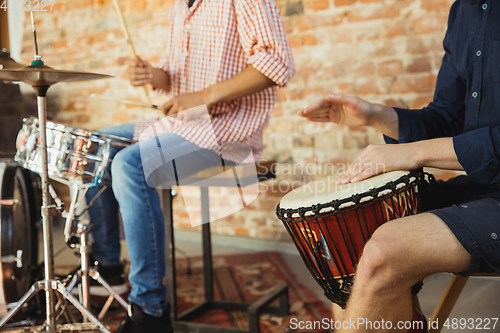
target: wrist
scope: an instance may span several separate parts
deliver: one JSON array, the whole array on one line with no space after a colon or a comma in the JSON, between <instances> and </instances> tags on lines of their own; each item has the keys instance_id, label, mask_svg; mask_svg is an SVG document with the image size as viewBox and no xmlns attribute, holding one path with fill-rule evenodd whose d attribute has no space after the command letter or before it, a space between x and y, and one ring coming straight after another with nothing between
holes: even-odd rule
<instances>
[{"instance_id":1,"label":"wrist","mask_svg":"<svg viewBox=\"0 0 500 333\"><path fill-rule=\"evenodd\" d=\"M414 169L420 168L426 166L428 163L428 158L427 154L428 150L425 146L425 141L417 141L419 142L414 142L407 144L410 151L410 155L413 160L414 166L413 170Z\"/></svg>"},{"instance_id":2,"label":"wrist","mask_svg":"<svg viewBox=\"0 0 500 333\"><path fill-rule=\"evenodd\" d=\"M379 104L370 104L370 108L368 112L369 116L370 114L368 127L369 126L373 128L385 135L398 141L399 135L399 120L397 112L394 108Z\"/></svg>"},{"instance_id":3,"label":"wrist","mask_svg":"<svg viewBox=\"0 0 500 333\"><path fill-rule=\"evenodd\" d=\"M169 77L168 73L163 70L159 68L152 68L152 77L150 81L150 83L153 87L155 89L160 89L165 91L169 91L170 89L170 84Z\"/></svg>"},{"instance_id":4,"label":"wrist","mask_svg":"<svg viewBox=\"0 0 500 333\"><path fill-rule=\"evenodd\" d=\"M372 128L378 129L383 121L382 119L383 113L383 108L384 106L379 104L369 103L367 114L367 126L374 127Z\"/></svg>"},{"instance_id":5,"label":"wrist","mask_svg":"<svg viewBox=\"0 0 500 333\"><path fill-rule=\"evenodd\" d=\"M221 101L221 96L215 84L203 90L202 91L202 92L204 96L205 104L209 107Z\"/></svg>"}]
</instances>

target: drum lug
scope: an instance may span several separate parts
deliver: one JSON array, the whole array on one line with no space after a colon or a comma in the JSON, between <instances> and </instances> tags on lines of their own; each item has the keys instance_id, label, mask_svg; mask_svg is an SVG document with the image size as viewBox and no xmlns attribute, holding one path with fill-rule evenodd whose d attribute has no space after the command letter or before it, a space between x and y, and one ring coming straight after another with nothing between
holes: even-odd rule
<instances>
[{"instance_id":1,"label":"drum lug","mask_svg":"<svg viewBox=\"0 0 500 333\"><path fill-rule=\"evenodd\" d=\"M5 200L0 200L0 205L7 206L13 206L15 204L19 203L19 199L3 199Z\"/></svg>"},{"instance_id":2,"label":"drum lug","mask_svg":"<svg viewBox=\"0 0 500 333\"><path fill-rule=\"evenodd\" d=\"M17 250L16 255L17 256L11 255L0 257L0 262L3 263L16 263L16 267L18 268L22 268L23 266L22 258L23 254L23 251L21 250Z\"/></svg>"}]
</instances>

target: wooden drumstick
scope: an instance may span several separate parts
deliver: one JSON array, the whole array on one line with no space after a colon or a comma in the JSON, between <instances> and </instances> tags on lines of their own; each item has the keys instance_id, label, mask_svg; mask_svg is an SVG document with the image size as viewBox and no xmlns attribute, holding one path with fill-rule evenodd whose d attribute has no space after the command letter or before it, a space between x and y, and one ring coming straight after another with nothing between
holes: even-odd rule
<instances>
[{"instance_id":1,"label":"wooden drumstick","mask_svg":"<svg viewBox=\"0 0 500 333\"><path fill-rule=\"evenodd\" d=\"M91 97L94 98L96 97L102 99L116 102L126 104L132 105L139 106L152 109L159 110L161 111L161 107L158 105L147 103L116 98L115 97L105 96L101 95L91 94ZM202 116L199 118L206 119L212 119L211 115L206 114Z\"/></svg>"},{"instance_id":2,"label":"wooden drumstick","mask_svg":"<svg viewBox=\"0 0 500 333\"><path fill-rule=\"evenodd\" d=\"M113 3L119 19L127 44L133 60L138 61L138 58L131 40L130 34L129 34L123 14L119 1L120 0L113 0ZM144 93L145 91L146 96L149 96L148 91L146 85L143 85Z\"/></svg>"}]
</instances>

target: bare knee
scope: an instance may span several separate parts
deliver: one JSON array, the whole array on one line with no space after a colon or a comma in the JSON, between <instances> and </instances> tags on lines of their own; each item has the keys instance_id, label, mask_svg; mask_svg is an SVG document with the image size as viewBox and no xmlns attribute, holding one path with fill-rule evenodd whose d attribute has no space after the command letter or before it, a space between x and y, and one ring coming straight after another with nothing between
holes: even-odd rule
<instances>
[{"instance_id":1,"label":"bare knee","mask_svg":"<svg viewBox=\"0 0 500 333\"><path fill-rule=\"evenodd\" d=\"M373 235L366 245L357 268L356 280L358 285L365 284L375 292L381 292L388 289L396 287L409 287L420 279L412 276L412 269L410 268L413 264L408 254L408 250L404 243L397 238L393 236L389 227L381 226Z\"/></svg>"}]
</instances>

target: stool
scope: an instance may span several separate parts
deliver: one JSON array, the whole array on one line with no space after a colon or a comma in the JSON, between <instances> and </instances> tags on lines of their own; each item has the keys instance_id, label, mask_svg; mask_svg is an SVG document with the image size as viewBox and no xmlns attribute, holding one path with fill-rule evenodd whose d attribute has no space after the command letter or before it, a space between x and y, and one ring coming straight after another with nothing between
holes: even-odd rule
<instances>
[{"instance_id":1,"label":"stool","mask_svg":"<svg viewBox=\"0 0 500 333\"><path fill-rule=\"evenodd\" d=\"M218 300L214 300L213 283L212 252L210 225L209 199L208 192L209 187L235 187L235 177L238 189L247 185L255 184L255 171L257 171L257 182L275 178L274 161L260 161L257 165L251 164L228 167L234 170L231 176L221 173L221 167L207 169L189 177L189 183L195 183L200 187L201 197L202 233L202 242L205 301L178 316L176 306L176 287L175 248L173 223L167 223L165 230L165 239L167 243L165 247L166 257L167 296L170 305L172 323L175 331L213 333L260 333L259 316L262 312L286 317L289 313L288 298L288 285L281 284L272 291L254 303L243 303ZM191 322L204 312L212 309L217 309L227 311L240 311L247 312L249 316L249 330L237 328L218 326ZM173 211L167 207L172 207L172 194L170 190L164 190L162 195L163 211L165 220L173 221ZM275 299L279 299L279 306L269 306Z\"/></svg>"},{"instance_id":2,"label":"stool","mask_svg":"<svg viewBox=\"0 0 500 333\"><path fill-rule=\"evenodd\" d=\"M438 319L438 327L429 329L429 333L439 333L442 329L444 323L448 317L451 312L465 285L469 278L470 277L464 277L460 275L454 274L451 279L441 298L433 312L431 317L430 322L434 322ZM471 276L487 276L500 277L500 274L484 274L478 273Z\"/></svg>"}]
</instances>

